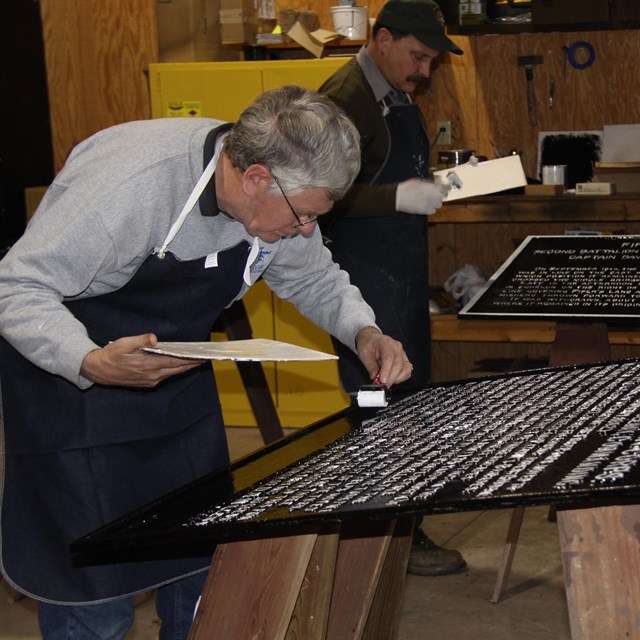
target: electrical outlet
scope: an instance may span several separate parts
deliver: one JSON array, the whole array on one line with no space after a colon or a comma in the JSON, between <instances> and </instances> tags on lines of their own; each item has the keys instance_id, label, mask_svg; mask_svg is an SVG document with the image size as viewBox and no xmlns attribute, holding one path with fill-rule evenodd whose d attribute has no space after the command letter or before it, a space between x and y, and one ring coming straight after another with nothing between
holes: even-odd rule
<instances>
[{"instance_id":1,"label":"electrical outlet","mask_svg":"<svg viewBox=\"0 0 640 640\"><path fill-rule=\"evenodd\" d=\"M436 145L451 145L451 121L436 121L436 130L437 136Z\"/></svg>"}]
</instances>

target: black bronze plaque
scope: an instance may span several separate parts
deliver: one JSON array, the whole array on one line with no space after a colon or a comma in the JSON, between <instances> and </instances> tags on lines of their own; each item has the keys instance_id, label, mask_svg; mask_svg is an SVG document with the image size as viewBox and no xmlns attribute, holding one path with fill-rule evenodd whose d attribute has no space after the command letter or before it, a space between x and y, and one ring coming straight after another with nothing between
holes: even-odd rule
<instances>
[{"instance_id":1,"label":"black bronze plaque","mask_svg":"<svg viewBox=\"0 0 640 640\"><path fill-rule=\"evenodd\" d=\"M577 320L583 319L637 323L640 318L640 236L529 236L479 292L459 313L459 318L503 318L508 317L534 319Z\"/></svg>"},{"instance_id":2,"label":"black bronze plaque","mask_svg":"<svg viewBox=\"0 0 640 640\"><path fill-rule=\"evenodd\" d=\"M350 409L276 443L231 466L229 470L203 478L75 542L71 549L77 552L113 551L118 549L178 546L188 550L197 544L298 531L308 526L357 519L386 518L401 514L418 514L603 499L640 497L640 359L624 361L547 369L434 385L379 410Z\"/></svg>"}]
</instances>

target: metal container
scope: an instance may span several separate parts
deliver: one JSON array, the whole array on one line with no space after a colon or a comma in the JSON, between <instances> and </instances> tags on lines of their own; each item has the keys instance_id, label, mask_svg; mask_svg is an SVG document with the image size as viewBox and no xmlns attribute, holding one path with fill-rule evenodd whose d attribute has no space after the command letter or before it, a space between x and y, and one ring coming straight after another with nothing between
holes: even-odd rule
<instances>
[{"instance_id":1,"label":"metal container","mask_svg":"<svg viewBox=\"0 0 640 640\"><path fill-rule=\"evenodd\" d=\"M440 151L438 154L438 158L437 163L438 169L444 169L461 165L466 163L476 151L472 150L465 150L460 149L456 150Z\"/></svg>"}]
</instances>

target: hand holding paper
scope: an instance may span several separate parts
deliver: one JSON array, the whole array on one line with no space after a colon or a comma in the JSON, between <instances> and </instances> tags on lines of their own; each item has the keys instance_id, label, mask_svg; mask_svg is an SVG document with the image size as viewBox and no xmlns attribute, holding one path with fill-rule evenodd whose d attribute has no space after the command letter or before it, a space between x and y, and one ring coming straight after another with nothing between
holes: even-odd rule
<instances>
[{"instance_id":1,"label":"hand holding paper","mask_svg":"<svg viewBox=\"0 0 640 640\"><path fill-rule=\"evenodd\" d=\"M90 351L83 360L80 373L86 379L99 384L110 386L120 386L140 388L153 388L167 378L182 374L202 364L198 361L168 356L159 358L144 352L148 349L154 349L157 345L157 337L151 333L124 337L109 343L102 348Z\"/></svg>"},{"instance_id":2,"label":"hand holding paper","mask_svg":"<svg viewBox=\"0 0 640 640\"><path fill-rule=\"evenodd\" d=\"M462 187L450 190L444 200L446 202L459 199L494 193L526 185L527 181L519 155L515 155L476 163L468 163L455 167L434 172L434 179L446 179L449 172L454 171L462 183Z\"/></svg>"}]
</instances>

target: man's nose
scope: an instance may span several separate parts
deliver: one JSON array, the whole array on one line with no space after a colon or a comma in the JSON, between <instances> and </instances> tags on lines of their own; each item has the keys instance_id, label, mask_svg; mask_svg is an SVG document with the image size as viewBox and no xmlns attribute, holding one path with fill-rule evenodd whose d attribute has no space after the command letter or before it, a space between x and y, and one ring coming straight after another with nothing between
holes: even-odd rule
<instances>
[{"instance_id":1,"label":"man's nose","mask_svg":"<svg viewBox=\"0 0 640 640\"><path fill-rule=\"evenodd\" d=\"M431 65L431 60L428 60L420 62L419 67L419 73L426 78L430 77Z\"/></svg>"},{"instance_id":2,"label":"man's nose","mask_svg":"<svg viewBox=\"0 0 640 640\"><path fill-rule=\"evenodd\" d=\"M317 225L317 220L313 220L306 224L306 225L299 228L300 233L306 237L312 235Z\"/></svg>"}]
</instances>

